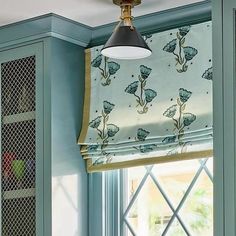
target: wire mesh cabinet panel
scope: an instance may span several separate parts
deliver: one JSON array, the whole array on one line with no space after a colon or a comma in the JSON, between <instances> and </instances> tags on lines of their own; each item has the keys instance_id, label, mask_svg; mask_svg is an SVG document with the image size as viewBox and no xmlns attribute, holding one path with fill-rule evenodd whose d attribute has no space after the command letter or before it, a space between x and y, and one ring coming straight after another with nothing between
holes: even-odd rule
<instances>
[{"instance_id":1,"label":"wire mesh cabinet panel","mask_svg":"<svg viewBox=\"0 0 236 236\"><path fill-rule=\"evenodd\" d=\"M38 110L37 104L39 97L37 91L41 90L36 86L40 84L40 79L39 66L41 58L39 54L38 44L7 51L0 53L1 85L1 179L1 236L37 236L37 228L40 224L37 220L41 218L39 210L40 198L40 177L44 173L39 173L42 156L39 152L41 138L38 136L39 123L37 119L41 120L37 114Z\"/></svg>"}]
</instances>

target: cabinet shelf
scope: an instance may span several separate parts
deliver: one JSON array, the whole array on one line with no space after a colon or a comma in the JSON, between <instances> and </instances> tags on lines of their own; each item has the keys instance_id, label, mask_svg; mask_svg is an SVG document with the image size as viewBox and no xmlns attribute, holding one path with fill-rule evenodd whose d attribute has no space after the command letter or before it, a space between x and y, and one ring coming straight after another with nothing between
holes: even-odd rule
<instances>
[{"instance_id":1,"label":"cabinet shelf","mask_svg":"<svg viewBox=\"0 0 236 236\"><path fill-rule=\"evenodd\" d=\"M25 121L31 120L35 119L36 116L35 111L31 111L29 112L21 113L12 115L4 116L2 121L4 125L5 124L8 124L20 122Z\"/></svg>"},{"instance_id":2,"label":"cabinet shelf","mask_svg":"<svg viewBox=\"0 0 236 236\"><path fill-rule=\"evenodd\" d=\"M16 199L23 198L34 197L36 194L36 192L35 188L30 188L28 189L22 189L18 190L4 191L3 194L3 199L5 200Z\"/></svg>"}]
</instances>

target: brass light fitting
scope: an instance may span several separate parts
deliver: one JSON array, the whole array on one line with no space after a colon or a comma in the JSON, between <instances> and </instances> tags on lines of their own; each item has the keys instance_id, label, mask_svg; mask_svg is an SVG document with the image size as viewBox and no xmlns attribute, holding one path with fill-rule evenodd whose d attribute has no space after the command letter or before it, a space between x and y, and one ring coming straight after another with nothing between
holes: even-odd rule
<instances>
[{"instance_id":1,"label":"brass light fitting","mask_svg":"<svg viewBox=\"0 0 236 236\"><path fill-rule=\"evenodd\" d=\"M127 26L132 26L132 16L131 14L132 4L129 3L121 5L121 16L120 18L122 22L123 20L124 25Z\"/></svg>"},{"instance_id":2,"label":"brass light fitting","mask_svg":"<svg viewBox=\"0 0 236 236\"><path fill-rule=\"evenodd\" d=\"M132 8L137 5L141 4L141 0L113 0L113 3L121 7L121 11L120 22L116 27L113 33L103 48L101 52L104 56L112 58L121 59L138 59L150 56L152 52L142 37L133 25L132 20L133 20L132 13Z\"/></svg>"}]
</instances>

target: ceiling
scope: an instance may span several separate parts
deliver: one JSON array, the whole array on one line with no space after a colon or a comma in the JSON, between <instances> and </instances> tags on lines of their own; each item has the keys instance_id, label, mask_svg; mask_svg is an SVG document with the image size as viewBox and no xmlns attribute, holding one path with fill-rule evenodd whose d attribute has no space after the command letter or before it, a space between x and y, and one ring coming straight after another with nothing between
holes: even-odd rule
<instances>
[{"instance_id":1,"label":"ceiling","mask_svg":"<svg viewBox=\"0 0 236 236\"><path fill-rule=\"evenodd\" d=\"M116 21L118 19L120 12L117 6L113 5L112 0L42 0L38 1L30 0L8 0L6 1L0 0L1 4L0 11L0 26L37 16L44 14L50 13L54 13L76 21L93 27ZM143 0L142 5L136 7L133 13L134 16L138 16L160 11L197 2L202 0Z\"/></svg>"}]
</instances>

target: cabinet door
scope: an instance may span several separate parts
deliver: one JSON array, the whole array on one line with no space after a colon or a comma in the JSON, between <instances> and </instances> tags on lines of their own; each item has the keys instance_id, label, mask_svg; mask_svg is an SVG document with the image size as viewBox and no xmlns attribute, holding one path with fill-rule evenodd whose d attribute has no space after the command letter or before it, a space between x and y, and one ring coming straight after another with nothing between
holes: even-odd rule
<instances>
[{"instance_id":1,"label":"cabinet door","mask_svg":"<svg viewBox=\"0 0 236 236\"><path fill-rule=\"evenodd\" d=\"M42 142L43 126L43 65L43 56L42 58L43 47L42 43L37 43L0 52L1 113L1 210L1 236L27 236L42 235L43 226L42 222L43 214L43 146Z\"/></svg>"}]
</instances>

